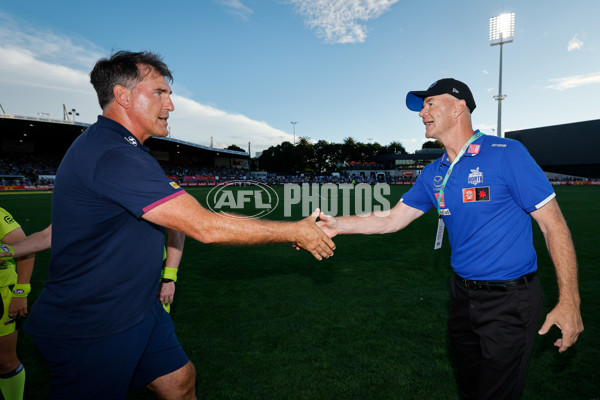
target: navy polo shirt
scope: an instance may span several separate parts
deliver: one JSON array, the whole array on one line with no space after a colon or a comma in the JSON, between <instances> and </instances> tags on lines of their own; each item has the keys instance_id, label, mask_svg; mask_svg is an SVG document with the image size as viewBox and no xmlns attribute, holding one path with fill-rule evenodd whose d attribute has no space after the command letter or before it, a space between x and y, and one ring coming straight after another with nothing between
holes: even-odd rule
<instances>
[{"instance_id":1,"label":"navy polo shirt","mask_svg":"<svg viewBox=\"0 0 600 400\"><path fill-rule=\"evenodd\" d=\"M537 258L532 241L532 225L529 213L543 206L555 196L554 190L545 175L521 143L513 140L484 135L473 142L463 156L454 167L443 192L441 214L447 228L451 251L451 264L455 272L463 278L475 280L501 280L514 279L537 269ZM426 212L432 207L437 208L437 199L443 179L451 164L445 155L424 168L414 185L401 199L405 204Z\"/></svg>"},{"instance_id":2,"label":"navy polo shirt","mask_svg":"<svg viewBox=\"0 0 600 400\"><path fill-rule=\"evenodd\" d=\"M96 337L126 329L139 322L156 301L163 259L164 229L141 218L145 212L185 192L174 182L168 179L159 164L130 132L115 121L99 116L98 121L77 138L67 152L58 168L52 200L52 253L48 271L49 279L29 315L25 329L30 334L51 337Z\"/></svg>"}]
</instances>

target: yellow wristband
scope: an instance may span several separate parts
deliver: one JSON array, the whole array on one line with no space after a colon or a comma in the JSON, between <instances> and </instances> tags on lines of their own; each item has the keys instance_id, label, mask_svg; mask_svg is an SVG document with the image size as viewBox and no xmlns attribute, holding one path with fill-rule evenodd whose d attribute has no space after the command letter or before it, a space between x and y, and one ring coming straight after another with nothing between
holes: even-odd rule
<instances>
[{"instance_id":1,"label":"yellow wristband","mask_svg":"<svg viewBox=\"0 0 600 400\"><path fill-rule=\"evenodd\" d=\"M12 297L19 298L23 298L27 297L31 290L31 288L30 284L18 284L18 283L13 286L12 293Z\"/></svg>"},{"instance_id":2,"label":"yellow wristband","mask_svg":"<svg viewBox=\"0 0 600 400\"><path fill-rule=\"evenodd\" d=\"M177 280L177 276L178 268L164 267L166 268L163 268L162 278L166 279L170 279L174 281L175 283Z\"/></svg>"}]
</instances>

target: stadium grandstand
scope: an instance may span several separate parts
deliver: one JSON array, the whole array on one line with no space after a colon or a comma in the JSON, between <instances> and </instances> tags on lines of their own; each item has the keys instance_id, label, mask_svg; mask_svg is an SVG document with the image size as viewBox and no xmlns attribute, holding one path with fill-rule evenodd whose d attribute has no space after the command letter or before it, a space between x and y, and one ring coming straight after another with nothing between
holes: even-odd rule
<instances>
[{"instance_id":1,"label":"stadium grandstand","mask_svg":"<svg viewBox=\"0 0 600 400\"><path fill-rule=\"evenodd\" d=\"M31 117L8 114L0 114L0 189L46 189L51 188L57 168L64 154L74 140L91 125L70 120L65 116L64 120ZM166 137L168 138L151 138L145 143L150 149L151 154L158 160L166 174L184 186L200 186L213 184L223 179L237 179L246 175L250 167L250 156L245 152L213 148Z\"/></svg>"},{"instance_id":2,"label":"stadium grandstand","mask_svg":"<svg viewBox=\"0 0 600 400\"><path fill-rule=\"evenodd\" d=\"M223 181L250 179L268 184L303 183L367 183L412 184L424 166L443 155L443 149L423 149L411 154L393 154L376 157L368 163L352 162L337 173L326 176L305 175L301 174L293 175L251 171L252 162L247 152L212 148L167 137L149 139L146 144L167 175L184 186L214 186ZM71 144L90 124L70 120L66 112L63 120L4 114L0 114L0 190L51 189L58 166L64 154ZM600 120L505 132L506 137L521 141L551 180L560 183L600 183L600 159L597 150L600 146Z\"/></svg>"},{"instance_id":3,"label":"stadium grandstand","mask_svg":"<svg viewBox=\"0 0 600 400\"><path fill-rule=\"evenodd\" d=\"M600 119L581 122L505 132L505 136L521 142L540 166L550 177L554 176L577 177L585 179L600 179Z\"/></svg>"}]
</instances>

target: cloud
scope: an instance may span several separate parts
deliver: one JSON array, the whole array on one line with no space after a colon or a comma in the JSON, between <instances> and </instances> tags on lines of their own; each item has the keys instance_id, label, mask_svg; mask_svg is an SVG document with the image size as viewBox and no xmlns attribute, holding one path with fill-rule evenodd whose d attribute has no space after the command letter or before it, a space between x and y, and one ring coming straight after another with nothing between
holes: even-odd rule
<instances>
[{"instance_id":1,"label":"cloud","mask_svg":"<svg viewBox=\"0 0 600 400\"><path fill-rule=\"evenodd\" d=\"M305 17L305 23L312 29L316 31L317 36L323 38L325 42L342 44L347 43L363 43L367 36L367 29L364 23L379 16L388 11L397 0L290 0L297 12Z\"/></svg>"},{"instance_id":2,"label":"cloud","mask_svg":"<svg viewBox=\"0 0 600 400\"><path fill-rule=\"evenodd\" d=\"M53 119L62 119L64 107L69 110L75 107L79 115L76 121L92 123L101 112L96 95L89 81L89 73L96 60L107 55L107 51L101 51L95 46L84 41L75 43L71 38L38 31L24 25L17 24L4 14L0 13L0 37L6 38L0 46L0 102L7 113L24 116L35 117L40 113L51 114ZM235 144L247 150L249 141L253 153L278 144L283 140L292 141L292 134L276 129L263 121L258 121L242 114L229 112L199 103L188 96L173 95L175 109L169 120L171 137L210 147L212 136L215 147L220 148ZM176 87L176 93L190 93L181 82Z\"/></svg>"},{"instance_id":3,"label":"cloud","mask_svg":"<svg viewBox=\"0 0 600 400\"><path fill-rule=\"evenodd\" d=\"M252 9L243 4L240 0L214 0L214 2L225 7L230 13L244 20L248 20L250 15L254 13Z\"/></svg>"},{"instance_id":4,"label":"cloud","mask_svg":"<svg viewBox=\"0 0 600 400\"><path fill-rule=\"evenodd\" d=\"M201 104L189 98L173 95L172 97L175 109L169 120L171 128L171 137L177 139L208 146L212 143L217 148L225 148L233 143L247 150L250 141L252 152L261 151L271 146L279 144L283 140L292 141L292 135L272 127L267 122L254 120L242 114L231 113L206 105Z\"/></svg>"},{"instance_id":5,"label":"cloud","mask_svg":"<svg viewBox=\"0 0 600 400\"><path fill-rule=\"evenodd\" d=\"M87 72L62 65L40 60L31 50L0 46L0 99L6 112L11 114L34 117L39 113L46 115L50 114L52 119L62 119L64 115L64 108L71 109L76 108L80 115L76 120L86 122L95 120L100 111L94 91L90 83Z\"/></svg>"},{"instance_id":6,"label":"cloud","mask_svg":"<svg viewBox=\"0 0 600 400\"><path fill-rule=\"evenodd\" d=\"M583 75L578 75L567 77L551 79L552 84L545 87L547 88L561 91L587 85L600 83L600 72Z\"/></svg>"},{"instance_id":7,"label":"cloud","mask_svg":"<svg viewBox=\"0 0 600 400\"><path fill-rule=\"evenodd\" d=\"M7 14L0 11L0 35L3 39L2 44L3 48L8 49L20 49L31 54L35 54L35 58L38 60L78 69L90 70L97 59L106 53L97 46L83 38L75 36L71 37L57 34L49 30L43 30L29 26L25 21L17 21ZM2 59L3 62L11 60Z\"/></svg>"},{"instance_id":8,"label":"cloud","mask_svg":"<svg viewBox=\"0 0 600 400\"><path fill-rule=\"evenodd\" d=\"M576 34L569 42L567 49L570 52L574 50L581 50L584 44L577 36Z\"/></svg>"},{"instance_id":9,"label":"cloud","mask_svg":"<svg viewBox=\"0 0 600 400\"><path fill-rule=\"evenodd\" d=\"M40 60L29 50L6 47L0 47L0 76L0 80L6 81L25 86L59 90L71 90L89 92L92 87L87 88L89 85L89 78L87 74L81 71L61 65L45 62Z\"/></svg>"}]
</instances>

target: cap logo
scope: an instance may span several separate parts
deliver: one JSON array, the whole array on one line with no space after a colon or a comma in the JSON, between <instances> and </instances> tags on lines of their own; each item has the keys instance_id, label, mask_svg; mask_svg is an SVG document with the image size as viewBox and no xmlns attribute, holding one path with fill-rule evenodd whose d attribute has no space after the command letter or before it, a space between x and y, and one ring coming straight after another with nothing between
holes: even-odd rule
<instances>
[{"instance_id":1,"label":"cap logo","mask_svg":"<svg viewBox=\"0 0 600 400\"><path fill-rule=\"evenodd\" d=\"M456 88L453 88L452 91L454 93L458 93L456 94L460 93Z\"/></svg>"}]
</instances>

